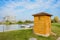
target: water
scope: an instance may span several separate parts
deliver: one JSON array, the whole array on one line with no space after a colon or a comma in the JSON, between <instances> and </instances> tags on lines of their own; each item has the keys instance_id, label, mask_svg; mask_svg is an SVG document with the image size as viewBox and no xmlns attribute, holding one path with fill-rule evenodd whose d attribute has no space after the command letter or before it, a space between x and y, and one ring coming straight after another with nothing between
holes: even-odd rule
<instances>
[{"instance_id":1,"label":"water","mask_svg":"<svg viewBox=\"0 0 60 40\"><path fill-rule=\"evenodd\" d=\"M3 32L3 30L6 31L15 30L19 30L25 28L32 28L33 24L23 25L13 24L15 25L0 25L0 32Z\"/></svg>"}]
</instances>

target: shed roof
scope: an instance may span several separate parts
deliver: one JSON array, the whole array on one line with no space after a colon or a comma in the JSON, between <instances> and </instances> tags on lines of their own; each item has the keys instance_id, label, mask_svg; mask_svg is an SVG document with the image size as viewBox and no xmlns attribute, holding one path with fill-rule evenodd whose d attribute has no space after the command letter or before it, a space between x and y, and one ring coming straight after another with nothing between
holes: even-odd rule
<instances>
[{"instance_id":1,"label":"shed roof","mask_svg":"<svg viewBox=\"0 0 60 40\"><path fill-rule=\"evenodd\" d=\"M44 15L48 16L52 16L52 15L45 12L41 12L41 13L34 14L31 16L44 16Z\"/></svg>"}]
</instances>

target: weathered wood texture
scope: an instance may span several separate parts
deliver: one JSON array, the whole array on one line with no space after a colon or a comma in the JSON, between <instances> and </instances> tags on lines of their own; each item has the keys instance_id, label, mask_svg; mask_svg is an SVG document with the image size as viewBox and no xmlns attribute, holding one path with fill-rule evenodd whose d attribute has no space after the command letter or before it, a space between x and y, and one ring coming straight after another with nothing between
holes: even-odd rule
<instances>
[{"instance_id":1,"label":"weathered wood texture","mask_svg":"<svg viewBox=\"0 0 60 40\"><path fill-rule=\"evenodd\" d=\"M34 16L34 29L33 27L34 33L42 34L46 35L44 34L50 34L51 30L51 20L50 16Z\"/></svg>"}]
</instances>

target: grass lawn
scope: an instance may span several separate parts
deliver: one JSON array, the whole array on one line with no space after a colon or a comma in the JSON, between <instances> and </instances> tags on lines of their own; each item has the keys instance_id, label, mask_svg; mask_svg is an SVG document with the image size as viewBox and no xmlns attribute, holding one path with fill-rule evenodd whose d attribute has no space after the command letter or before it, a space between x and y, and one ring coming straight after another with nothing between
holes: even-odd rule
<instances>
[{"instance_id":1,"label":"grass lawn","mask_svg":"<svg viewBox=\"0 0 60 40\"><path fill-rule=\"evenodd\" d=\"M47 37L38 36L34 34L33 33L32 29L20 30L18 30L6 32L3 33L2 31L0 34L0 40L27 40L32 37L37 38L37 40L56 40L60 35L60 24L56 23L52 23L52 24L51 28L53 32L57 34L57 36L50 35L50 36L46 38Z\"/></svg>"}]
</instances>

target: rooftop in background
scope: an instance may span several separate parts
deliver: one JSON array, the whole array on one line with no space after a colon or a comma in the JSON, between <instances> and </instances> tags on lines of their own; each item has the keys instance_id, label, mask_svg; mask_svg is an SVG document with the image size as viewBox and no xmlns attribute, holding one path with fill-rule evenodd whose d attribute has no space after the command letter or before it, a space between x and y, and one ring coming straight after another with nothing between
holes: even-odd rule
<instances>
[{"instance_id":1,"label":"rooftop in background","mask_svg":"<svg viewBox=\"0 0 60 40\"><path fill-rule=\"evenodd\" d=\"M40 12L42 13L33 14L33 16L42 16L47 15L48 16L52 16L52 15L45 12Z\"/></svg>"}]
</instances>

